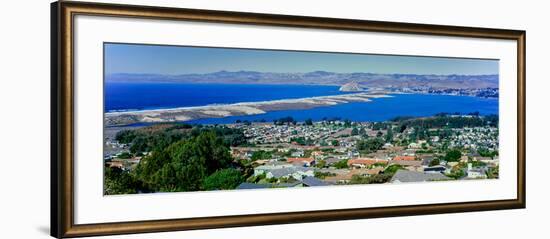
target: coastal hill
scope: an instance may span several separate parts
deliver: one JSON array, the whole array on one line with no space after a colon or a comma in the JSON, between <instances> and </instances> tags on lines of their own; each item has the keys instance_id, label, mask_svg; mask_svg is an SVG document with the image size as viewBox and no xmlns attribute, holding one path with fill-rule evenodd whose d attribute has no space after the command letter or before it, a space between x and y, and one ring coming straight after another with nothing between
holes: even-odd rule
<instances>
[{"instance_id":1,"label":"coastal hill","mask_svg":"<svg viewBox=\"0 0 550 239\"><path fill-rule=\"evenodd\" d=\"M363 91L363 87L362 89L356 82L351 82L343 85L339 88L339 91L346 92L358 92Z\"/></svg>"},{"instance_id":2,"label":"coastal hill","mask_svg":"<svg viewBox=\"0 0 550 239\"><path fill-rule=\"evenodd\" d=\"M492 88L498 88L499 75L429 75L407 74L387 74L365 73L339 73L322 71L318 71L303 73L280 73L248 71L221 71L212 73L198 74L166 75L154 74L132 74L120 73L107 75L106 82L145 82L188 83L208 83L231 84L272 84L317 85L331 85L342 86L350 83L354 83L361 88L395 88L422 87L438 89L469 89Z\"/></svg>"}]
</instances>

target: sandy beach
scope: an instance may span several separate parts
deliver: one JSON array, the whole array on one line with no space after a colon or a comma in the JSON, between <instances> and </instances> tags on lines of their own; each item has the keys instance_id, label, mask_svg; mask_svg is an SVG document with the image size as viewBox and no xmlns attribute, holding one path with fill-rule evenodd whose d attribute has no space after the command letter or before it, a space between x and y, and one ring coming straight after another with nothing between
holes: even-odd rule
<instances>
[{"instance_id":1,"label":"sandy beach","mask_svg":"<svg viewBox=\"0 0 550 239\"><path fill-rule=\"evenodd\" d=\"M109 112L105 114L105 126L125 125L137 123L166 122L182 122L199 119L208 118L220 118L224 117L263 114L270 111L283 110L292 110L309 109L319 107L330 106L354 102L369 102L374 98L392 97L384 94L360 93L351 94L303 98L253 102L245 102L230 104L211 105L190 107L183 107L167 109L162 109L116 112Z\"/></svg>"}]
</instances>

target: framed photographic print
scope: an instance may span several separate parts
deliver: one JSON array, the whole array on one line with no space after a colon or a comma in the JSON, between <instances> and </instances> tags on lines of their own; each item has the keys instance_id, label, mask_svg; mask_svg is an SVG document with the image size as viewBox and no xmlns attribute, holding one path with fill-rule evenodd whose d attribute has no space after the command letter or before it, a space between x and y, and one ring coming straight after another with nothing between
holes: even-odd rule
<instances>
[{"instance_id":1,"label":"framed photographic print","mask_svg":"<svg viewBox=\"0 0 550 239\"><path fill-rule=\"evenodd\" d=\"M525 31L295 16L75 2L52 3L52 79L51 234L55 237L70 237L352 219L520 208L525 208Z\"/></svg>"}]
</instances>

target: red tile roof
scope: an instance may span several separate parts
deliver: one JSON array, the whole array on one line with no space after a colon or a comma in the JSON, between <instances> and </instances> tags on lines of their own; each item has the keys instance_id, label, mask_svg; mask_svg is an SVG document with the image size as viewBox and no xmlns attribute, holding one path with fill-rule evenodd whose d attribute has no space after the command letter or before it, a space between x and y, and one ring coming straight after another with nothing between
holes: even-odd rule
<instances>
[{"instance_id":1,"label":"red tile roof","mask_svg":"<svg viewBox=\"0 0 550 239\"><path fill-rule=\"evenodd\" d=\"M414 156L397 156L392 159L398 161L401 160L408 161L412 161L416 159Z\"/></svg>"}]
</instances>

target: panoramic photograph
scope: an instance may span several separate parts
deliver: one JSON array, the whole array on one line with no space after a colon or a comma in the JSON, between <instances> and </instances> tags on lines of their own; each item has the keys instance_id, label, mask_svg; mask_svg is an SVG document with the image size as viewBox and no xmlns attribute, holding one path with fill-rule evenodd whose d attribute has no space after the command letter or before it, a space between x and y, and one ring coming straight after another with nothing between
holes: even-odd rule
<instances>
[{"instance_id":1,"label":"panoramic photograph","mask_svg":"<svg viewBox=\"0 0 550 239\"><path fill-rule=\"evenodd\" d=\"M424 183L447 181L480 180L495 180L499 178L499 60L483 59L276 50L113 43L104 43L104 165L103 194L108 195L171 192L289 188L370 184Z\"/></svg>"}]
</instances>

